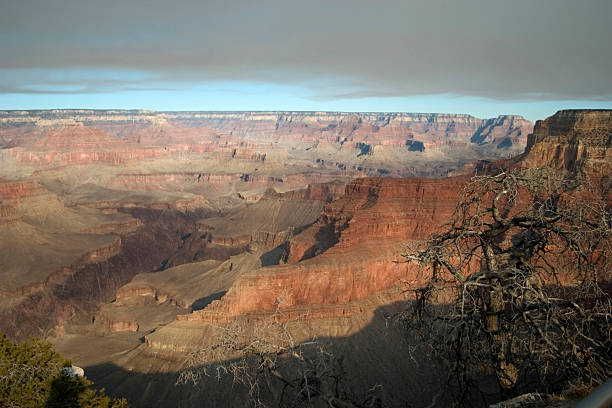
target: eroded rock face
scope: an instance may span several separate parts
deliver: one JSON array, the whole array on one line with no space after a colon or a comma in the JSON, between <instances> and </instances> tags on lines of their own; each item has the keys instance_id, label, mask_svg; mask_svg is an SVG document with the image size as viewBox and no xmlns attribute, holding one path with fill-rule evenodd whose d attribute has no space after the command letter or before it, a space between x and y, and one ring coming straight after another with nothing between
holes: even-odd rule
<instances>
[{"instance_id":1,"label":"eroded rock face","mask_svg":"<svg viewBox=\"0 0 612 408\"><path fill-rule=\"evenodd\" d=\"M200 121L212 127L233 133L248 133L259 139L274 140L290 138L314 142L325 140L329 143L338 142L348 143L353 146L369 141L375 145L398 146L406 146L406 141L421 141L425 148L435 148L445 144L462 143L471 143L481 144L497 143L494 148L506 138L521 148L525 143L527 134L532 130L532 124L519 116L502 115L493 119L479 119L469 115L455 114L372 113L295 112L198 112L191 117L178 113L173 115L179 120L195 122Z\"/></svg>"},{"instance_id":2,"label":"eroded rock face","mask_svg":"<svg viewBox=\"0 0 612 408\"><path fill-rule=\"evenodd\" d=\"M250 162L252 170L264 164L299 164L331 171L344 171L352 175L425 176L442 176L459 162L482 158L508 157L520 153L525 145L525 136L532 130L532 124L519 116L501 116L491 119L480 119L467 115L445 114L291 112L173 112L121 111L55 110L51 111L0 112L0 146L20 163L40 167L51 167L97 163L121 165L139 160L152 160L196 155L213 156L216 161L232 160L243 165ZM434 166L426 166L433 161L438 163Z\"/></svg>"},{"instance_id":3,"label":"eroded rock face","mask_svg":"<svg viewBox=\"0 0 612 408\"><path fill-rule=\"evenodd\" d=\"M164 149L144 148L109 135L102 131L89 128L79 123L54 126L50 128L43 127L19 134L11 141L9 153L21 163L33 164L41 166L55 165L62 166L77 164L88 164L99 162L118 165L133 160L139 160L164 157L168 154Z\"/></svg>"},{"instance_id":4,"label":"eroded rock face","mask_svg":"<svg viewBox=\"0 0 612 408\"><path fill-rule=\"evenodd\" d=\"M17 204L30 197L48 194L43 188L34 181L9 181L0 179L0 200L7 201Z\"/></svg>"},{"instance_id":5,"label":"eroded rock face","mask_svg":"<svg viewBox=\"0 0 612 408\"><path fill-rule=\"evenodd\" d=\"M522 167L540 167L545 166L572 171L582 172L589 176L598 178L612 174L612 114L612 110L565 110L536 123L533 134L529 135L524 157L521 163Z\"/></svg>"},{"instance_id":6,"label":"eroded rock face","mask_svg":"<svg viewBox=\"0 0 612 408\"><path fill-rule=\"evenodd\" d=\"M355 180L346 186L345 195L326 206L315 224L290 240L288 264L266 268L242 275L222 299L214 302L204 310L179 317L180 322L197 324L223 323L246 316L260 318L275 311L279 308L289 315L305 310L316 310L317 317L324 316L328 309L330 317L340 310L342 315L351 314L352 306L372 295L396 288L402 282L419 282L416 272L404 264L392 262L400 259L401 248L408 243L425 240L452 216L462 187L469 179L470 175L442 179L386 179L364 178ZM609 112L596 111L580 112L562 112L538 124L525 155L517 159L477 166L472 171L486 172L496 167L531 166L551 166L557 168L594 174L597 167L598 178L611 174L607 166L612 125ZM514 121L509 116L499 121Z\"/></svg>"},{"instance_id":7,"label":"eroded rock face","mask_svg":"<svg viewBox=\"0 0 612 408\"><path fill-rule=\"evenodd\" d=\"M403 281L416 279L416 275L407 264L392 262L401 259L400 254L405 243L424 239L451 216L457 202L460 189L466 179L380 179L362 178L354 181L347 186L343 197L333 202L324 209L317 223L291 240L289 264L266 268L242 275L223 298L202 311L179 317L182 321L226 322L239 315L274 311L279 305L284 310L316 305L328 305L331 313L335 313L336 305L346 305L366 298L374 293L390 289ZM325 307L317 313L325 317ZM343 313L349 312L350 306Z\"/></svg>"},{"instance_id":8,"label":"eroded rock face","mask_svg":"<svg viewBox=\"0 0 612 408\"><path fill-rule=\"evenodd\" d=\"M382 179L368 178L358 179L346 186L345 195L325 208L316 224L291 240L288 263L295 263L312 257L333 246L350 248L361 242L377 242L377 240L402 242L426 239L438 226L447 221L456 203L461 186L466 177L444 179Z\"/></svg>"},{"instance_id":9,"label":"eroded rock face","mask_svg":"<svg viewBox=\"0 0 612 408\"><path fill-rule=\"evenodd\" d=\"M134 209L131 214L139 221L141 227L122 236L114 235L89 235L64 232L60 235L39 229L24 222L3 226L2 245L2 260L6 267L2 272L2 282L0 292L3 296L0 306L0 330L13 338L21 339L31 335L39 335L62 331L64 325L70 322L87 321L101 302L112 300L118 288L131 280L136 273L153 271L165 265L178 265L194 258L194 253L201 247L197 245L186 245L184 235L195 232L197 216L169 210L165 211ZM31 265L24 263L26 259L40 260ZM11 261L11 255L21 260L21 264ZM36 242L28 242L34 235ZM36 247L37 242L42 248Z\"/></svg>"}]
</instances>

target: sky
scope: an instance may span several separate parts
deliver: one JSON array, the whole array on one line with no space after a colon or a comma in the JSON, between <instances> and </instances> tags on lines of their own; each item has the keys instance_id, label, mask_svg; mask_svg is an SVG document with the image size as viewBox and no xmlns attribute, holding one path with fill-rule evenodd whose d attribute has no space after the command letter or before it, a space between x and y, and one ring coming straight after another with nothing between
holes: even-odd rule
<instances>
[{"instance_id":1,"label":"sky","mask_svg":"<svg viewBox=\"0 0 612 408\"><path fill-rule=\"evenodd\" d=\"M507 114L520 114L531 120L542 119L563 108L612 108L612 0L420 0L231 0L217 1L195 0L0 0L0 109L107 108L166 110L278 110L431 112L468 113L481 118Z\"/></svg>"}]
</instances>

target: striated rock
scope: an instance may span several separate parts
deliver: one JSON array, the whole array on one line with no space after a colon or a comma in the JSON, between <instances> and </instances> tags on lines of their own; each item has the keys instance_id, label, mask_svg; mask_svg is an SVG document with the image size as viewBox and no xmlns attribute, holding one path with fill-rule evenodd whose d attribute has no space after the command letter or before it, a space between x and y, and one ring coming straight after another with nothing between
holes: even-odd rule
<instances>
[{"instance_id":1,"label":"striated rock","mask_svg":"<svg viewBox=\"0 0 612 408\"><path fill-rule=\"evenodd\" d=\"M34 181L8 181L0 179L0 200L13 203L18 206L24 199L48 194L46 190Z\"/></svg>"},{"instance_id":2,"label":"striated rock","mask_svg":"<svg viewBox=\"0 0 612 408\"><path fill-rule=\"evenodd\" d=\"M373 179L365 178L355 180L347 186L345 196L333 202L324 209L318 222L291 241L289 262L293 264L270 267L242 275L222 299L213 303L204 310L179 317L184 321L223 323L239 315L274 311L278 304L284 310L321 305L331 306L347 304L364 299L374 293L386 290L417 277L407 264L394 263L392 259L400 259L399 253L406 243L425 238L452 215L462 185L466 178L437 180L423 179ZM322 241L330 248L319 247L321 254L311 258L309 251ZM325 307L318 314L325 317ZM345 315L350 308L340 312Z\"/></svg>"},{"instance_id":3,"label":"striated rock","mask_svg":"<svg viewBox=\"0 0 612 408\"><path fill-rule=\"evenodd\" d=\"M446 114L308 112L181 112L54 110L52 111L0 112L0 123L6 127L0 130L0 147L6 148L21 163L43 167L77 164L105 163L115 165L144 159L181 158L203 155L221 163L228 160L236 163L273 166L277 163L307 163L307 166L373 176L380 174L399 176L442 176L459 162L481 158L507 157L521 152L533 124L518 116L502 116L492 119L479 119L468 115ZM442 168L427 166L436 160Z\"/></svg>"},{"instance_id":4,"label":"striated rock","mask_svg":"<svg viewBox=\"0 0 612 408\"><path fill-rule=\"evenodd\" d=\"M74 164L88 164L100 162L118 165L128 161L162 157L168 154L167 150L151 148L145 149L137 145L126 142L100 131L89 128L81 124L63 124L56 128L37 128L32 131L21 134L12 140L9 151L12 156L16 157L19 162L29 164L63 166Z\"/></svg>"},{"instance_id":5,"label":"striated rock","mask_svg":"<svg viewBox=\"0 0 612 408\"><path fill-rule=\"evenodd\" d=\"M165 324L173 320L177 314L185 313L188 311L168 302L163 302L157 303L148 298L149 302L145 302L139 305L133 304L126 306L113 303L102 305L92 318L93 323L89 329L89 333L98 336L106 336L121 332L147 332L156 328L161 324ZM152 307L149 305L156 305Z\"/></svg>"},{"instance_id":6,"label":"striated rock","mask_svg":"<svg viewBox=\"0 0 612 408\"><path fill-rule=\"evenodd\" d=\"M21 220L21 218L18 213L16 208L12 206L6 205L0 205L0 224L7 224L17 222Z\"/></svg>"},{"instance_id":7,"label":"striated rock","mask_svg":"<svg viewBox=\"0 0 612 408\"><path fill-rule=\"evenodd\" d=\"M111 189L91 184L84 184L73 189L70 193L70 202L76 205L97 209L108 214L116 214L119 209L138 208L145 208L161 210L168 209L178 210L182 212L191 211L195 211L198 209L210 209L210 203L201 196L195 194L183 192L169 192L158 190L150 189L146 191L136 191Z\"/></svg>"},{"instance_id":8,"label":"striated rock","mask_svg":"<svg viewBox=\"0 0 612 408\"><path fill-rule=\"evenodd\" d=\"M347 185L344 196L325 208L316 224L291 240L288 263L294 263L311 257L334 245L347 248L364 241L389 240L405 241L426 239L440 225L447 221L456 204L461 186L467 177L444 179L376 179L366 178L358 179Z\"/></svg>"},{"instance_id":9,"label":"striated rock","mask_svg":"<svg viewBox=\"0 0 612 408\"><path fill-rule=\"evenodd\" d=\"M537 122L533 134L529 135L527 146L521 162L521 167L540 167L545 166L575 172L579 172L593 178L599 179L612 174L612 116L612 110L566 110L558 112L545 120Z\"/></svg>"},{"instance_id":10,"label":"striated rock","mask_svg":"<svg viewBox=\"0 0 612 408\"><path fill-rule=\"evenodd\" d=\"M177 394L174 373L159 382L160 373L175 371L183 366L185 353L211 344L226 324L235 323L247 333L275 318L295 321L297 342L314 335L338 345L353 336L362 338L336 355L346 357L347 365L360 358L363 364L346 372L371 374L372 382L388 385L399 378L402 382L391 390L403 389L409 372L411 386L424 378L407 363L398 364L398 359L411 357L406 348L387 355L387 348L406 346L400 333L390 341L386 318L406 306L404 302L415 299L409 289L421 283L418 269L404 263L397 263L406 244L421 242L451 217L463 186L475 172L485 174L513 166L549 165L562 169L609 176L607 145L596 137L584 143L572 135L596 129L604 120L591 111L565 120L562 112L537 125L526 154L520 158L480 161L464 168L465 175L440 179L360 177L343 186L345 178L375 173L390 176L427 169L428 174L444 175L463 164L464 156L451 167L434 158L448 151L496 152L489 159L511 155L523 144L529 127L521 117L504 116L484 121L467 115L359 114L272 112L215 113L163 113L165 120L155 137L160 144L173 128L200 129L212 139L201 143L186 130L170 149L174 159L189 157L188 164L176 171L164 165L135 167L115 172L105 185L163 193L186 187L190 194L200 194L208 200L226 198L224 210L198 218L197 227L180 233L173 251L181 252L166 259L153 250L161 264L154 274L142 268L131 282L120 281L114 302L101 305L91 331L111 337L114 330L126 330L121 336L133 335L135 342L112 360L128 372L108 374L108 365L98 367L99 375L112 389L133 390L142 406L167 405L167 401L192 398ZM162 403L153 392L144 399L138 390L154 382L167 392ZM418 389L391 405L435 405L437 397L416 403L411 399ZM225 167L221 171L205 167L216 151L223 157ZM136 143L135 135L145 136L144 128L157 126L146 123L121 136ZM288 191L287 185L304 187L318 177L341 181ZM561 165L556 161L575 151L585 152ZM410 155L410 165L396 158L395 151ZM298 162L300 171L278 170L283 166ZM211 390L227 390L216 382L205 389L208 397ZM109 200L108 210L119 201ZM214 141L210 128L219 133ZM427 164L415 163L422 156ZM240 157L241 147L249 157ZM165 240L154 238L148 245ZM105 126L100 119L95 126Z\"/></svg>"},{"instance_id":11,"label":"striated rock","mask_svg":"<svg viewBox=\"0 0 612 408\"><path fill-rule=\"evenodd\" d=\"M195 231L196 214L184 214L174 210L158 211L142 209L132 209L130 214L138 219L143 225L135 231L123 236L74 233L64 231L60 233L45 230L23 221L2 226L0 260L3 264L0 292L3 296L0 305L0 330L13 338L21 338L53 330L62 334L67 323L90 318L100 302L109 301L114 298L116 289L128 282L137 273L147 272L197 259L195 253L201 248L185 239ZM126 213L112 215L126 217Z\"/></svg>"},{"instance_id":12,"label":"striated rock","mask_svg":"<svg viewBox=\"0 0 612 408\"><path fill-rule=\"evenodd\" d=\"M479 145L490 144L496 146L497 149L505 149L515 154L522 151L527 141L527 136L532 130L532 124L520 116L510 115L501 115L496 118L487 120L474 134L469 141Z\"/></svg>"},{"instance_id":13,"label":"striated rock","mask_svg":"<svg viewBox=\"0 0 612 408\"><path fill-rule=\"evenodd\" d=\"M205 341L211 328L237 321L248 327L273 318L290 319L303 319L304 324L319 335L347 335L348 331L338 331L319 323L324 321L347 322L369 310L368 299L385 294L390 299L401 300L403 296L393 297L390 293L403 294L402 285L418 285L420 277L417 270L406 264L392 262L401 259L400 254L406 244L424 240L450 218L454 210L462 187L469 179L469 175L442 179L385 179L363 178L352 181L346 186L344 196L330 203L323 209L319 218L313 225L290 240L287 264L266 267L242 274L220 300L213 301L205 309L178 316L176 321L146 337L145 345L151 349L185 353ZM474 168L486 173L497 167L522 165L520 160L509 160L502 163L481 163ZM181 339L179 333L189 333L187 338Z\"/></svg>"}]
</instances>

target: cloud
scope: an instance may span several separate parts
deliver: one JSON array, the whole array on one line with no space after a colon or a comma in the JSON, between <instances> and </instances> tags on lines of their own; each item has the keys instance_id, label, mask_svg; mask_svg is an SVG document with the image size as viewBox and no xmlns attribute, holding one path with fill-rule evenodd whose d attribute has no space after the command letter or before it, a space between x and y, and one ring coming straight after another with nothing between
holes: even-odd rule
<instances>
[{"instance_id":1,"label":"cloud","mask_svg":"<svg viewBox=\"0 0 612 408\"><path fill-rule=\"evenodd\" d=\"M483 97L504 100L576 99L612 100L612 46L612 2L605 0L578 2L567 0L516 0L511 2L494 0L432 0L428 1L388 0L373 1L357 0L295 1L291 0L181 1L172 4L164 0L87 2L79 0L33 0L1 1L0 30L0 69L12 73L9 77L0 73L0 93L111 92L124 90L173 89L198 84L233 81L297 85L309 90L309 98L320 100L446 94ZM87 79L67 75L63 84L54 83L51 72L98 72ZM127 78L109 81L106 72L128 73ZM28 69L46 73L47 79L27 76ZM136 71L144 78L129 76Z\"/></svg>"}]
</instances>

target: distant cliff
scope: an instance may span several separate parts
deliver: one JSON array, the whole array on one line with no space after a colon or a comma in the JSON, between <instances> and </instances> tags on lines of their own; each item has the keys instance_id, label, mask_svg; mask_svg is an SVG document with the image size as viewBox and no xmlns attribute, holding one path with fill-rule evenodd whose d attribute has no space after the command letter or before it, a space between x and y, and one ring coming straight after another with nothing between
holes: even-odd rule
<instances>
[{"instance_id":1,"label":"distant cliff","mask_svg":"<svg viewBox=\"0 0 612 408\"><path fill-rule=\"evenodd\" d=\"M392 146L405 148L409 151L422 151L426 149L438 149L445 146L471 146L492 157L508 157L521 152L532 129L532 123L519 116L504 115L490 119L481 119L464 114L412 113L392 113L296 112L290 111L264 112L166 112L100 110L51 110L47 111L0 111L0 127L46 127L80 123L146 146L157 146L174 144L178 142L195 144L221 137L225 144L234 139L243 142L255 142L256 146L265 143L291 142L315 143L315 147L322 147L328 144L356 148L359 143L375 146ZM3 135L0 131L0 141L10 138L10 133Z\"/></svg>"}]
</instances>

